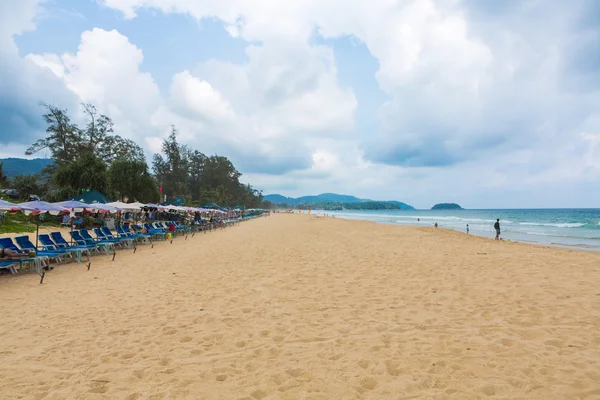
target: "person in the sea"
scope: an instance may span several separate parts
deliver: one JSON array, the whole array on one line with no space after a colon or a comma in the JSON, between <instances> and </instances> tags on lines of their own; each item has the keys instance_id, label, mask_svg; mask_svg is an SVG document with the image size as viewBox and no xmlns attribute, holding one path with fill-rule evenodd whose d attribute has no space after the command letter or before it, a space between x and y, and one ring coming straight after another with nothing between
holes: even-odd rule
<instances>
[{"instance_id":1,"label":"person in the sea","mask_svg":"<svg viewBox=\"0 0 600 400\"><path fill-rule=\"evenodd\" d=\"M437 221L434 225L435 228L438 228L438 224Z\"/></svg>"},{"instance_id":2,"label":"person in the sea","mask_svg":"<svg viewBox=\"0 0 600 400\"><path fill-rule=\"evenodd\" d=\"M469 226L467 223L466 228L466 233L469 234Z\"/></svg>"},{"instance_id":3,"label":"person in the sea","mask_svg":"<svg viewBox=\"0 0 600 400\"><path fill-rule=\"evenodd\" d=\"M501 232L500 227L500 223L498 218L496 222L494 225L494 227L496 231L496 235L495 240L499 240Z\"/></svg>"}]
</instances>

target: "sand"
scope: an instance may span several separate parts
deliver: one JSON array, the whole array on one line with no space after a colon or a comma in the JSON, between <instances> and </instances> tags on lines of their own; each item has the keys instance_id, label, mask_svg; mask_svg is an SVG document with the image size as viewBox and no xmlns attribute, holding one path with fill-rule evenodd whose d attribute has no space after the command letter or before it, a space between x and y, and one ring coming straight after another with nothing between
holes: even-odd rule
<instances>
[{"instance_id":1,"label":"sand","mask_svg":"<svg viewBox=\"0 0 600 400\"><path fill-rule=\"evenodd\" d=\"M113 263L108 256L95 256L89 272L83 264L59 265L40 286L38 275L0 276L0 399L237 399L600 399L600 254L494 241L439 229L387 226L374 223L295 215L276 215L239 224L229 229L145 247L140 245L136 254L121 250Z\"/></svg>"}]
</instances>

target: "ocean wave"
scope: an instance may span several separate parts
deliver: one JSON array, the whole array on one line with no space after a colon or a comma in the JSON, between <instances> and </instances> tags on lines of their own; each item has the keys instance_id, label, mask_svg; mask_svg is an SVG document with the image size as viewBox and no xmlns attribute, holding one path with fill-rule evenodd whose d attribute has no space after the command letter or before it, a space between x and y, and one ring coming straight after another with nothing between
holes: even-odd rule
<instances>
[{"instance_id":1,"label":"ocean wave","mask_svg":"<svg viewBox=\"0 0 600 400\"><path fill-rule=\"evenodd\" d=\"M403 218L396 221L398 222L410 222L418 219L432 221L458 221L468 223L468 222L475 223L495 223L497 220L489 219L469 218L465 218L453 216L399 216ZM506 220L500 220L500 224L512 224L514 221ZM402 219L407 219L409 221L404 221Z\"/></svg>"},{"instance_id":2,"label":"ocean wave","mask_svg":"<svg viewBox=\"0 0 600 400\"><path fill-rule=\"evenodd\" d=\"M591 224L581 223L544 223L526 222L522 222L518 225L533 226L551 227L566 228L580 228Z\"/></svg>"},{"instance_id":3,"label":"ocean wave","mask_svg":"<svg viewBox=\"0 0 600 400\"><path fill-rule=\"evenodd\" d=\"M534 236L538 236L553 237L557 238L574 239L580 239L596 241L600 240L600 237L577 236L575 235L566 235L556 234L544 232L524 232L525 234Z\"/></svg>"}]
</instances>

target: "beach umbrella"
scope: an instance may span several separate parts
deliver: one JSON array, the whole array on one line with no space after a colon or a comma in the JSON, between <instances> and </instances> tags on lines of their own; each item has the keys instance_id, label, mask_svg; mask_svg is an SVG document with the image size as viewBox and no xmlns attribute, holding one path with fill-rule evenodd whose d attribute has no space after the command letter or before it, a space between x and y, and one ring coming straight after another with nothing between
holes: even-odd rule
<instances>
[{"instance_id":1,"label":"beach umbrella","mask_svg":"<svg viewBox=\"0 0 600 400\"><path fill-rule=\"evenodd\" d=\"M94 203L96 204L92 204L88 205L90 209L92 209L100 211L113 212L113 213L122 210L119 208L108 204L98 203Z\"/></svg>"},{"instance_id":2,"label":"beach umbrella","mask_svg":"<svg viewBox=\"0 0 600 400\"><path fill-rule=\"evenodd\" d=\"M58 206L71 209L72 211L79 212L84 211L84 209L92 209L93 207L86 203L75 200L69 200L67 201L52 203Z\"/></svg>"},{"instance_id":3,"label":"beach umbrella","mask_svg":"<svg viewBox=\"0 0 600 400\"><path fill-rule=\"evenodd\" d=\"M64 207L69 209L73 212L82 212L86 209L90 209L91 207L86 203L80 201L74 200L68 200L66 201L51 203L53 204ZM70 228L71 226L71 233L74 229L73 224L71 220ZM71 244L72 242L72 235L71 237Z\"/></svg>"},{"instance_id":4,"label":"beach umbrella","mask_svg":"<svg viewBox=\"0 0 600 400\"><path fill-rule=\"evenodd\" d=\"M136 207L136 204L140 204L141 206L145 206L143 204L139 203L132 203L130 204L118 201L116 202L107 203L108 205L124 210L132 211L139 210L140 206L138 205Z\"/></svg>"},{"instance_id":5,"label":"beach umbrella","mask_svg":"<svg viewBox=\"0 0 600 400\"><path fill-rule=\"evenodd\" d=\"M41 214L48 213L52 215L59 215L65 213L69 213L70 211L68 208L54 204L42 201L34 201L30 202L19 203L17 206L27 215L32 214L37 216L36 223L36 253L37 251L39 232L39 222L40 220L39 215Z\"/></svg>"},{"instance_id":6,"label":"beach umbrella","mask_svg":"<svg viewBox=\"0 0 600 400\"><path fill-rule=\"evenodd\" d=\"M0 211L7 211L11 212L20 211L24 210L24 207L20 207L16 204L0 199ZM29 210L33 212L33 209Z\"/></svg>"}]
</instances>

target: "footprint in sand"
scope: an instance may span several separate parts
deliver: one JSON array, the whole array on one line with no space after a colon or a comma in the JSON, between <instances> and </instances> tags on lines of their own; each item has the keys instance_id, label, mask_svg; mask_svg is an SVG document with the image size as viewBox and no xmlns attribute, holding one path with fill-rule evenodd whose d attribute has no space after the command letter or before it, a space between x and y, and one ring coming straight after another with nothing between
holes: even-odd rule
<instances>
[{"instance_id":1,"label":"footprint in sand","mask_svg":"<svg viewBox=\"0 0 600 400\"><path fill-rule=\"evenodd\" d=\"M377 380L372 377L365 377L360 380L360 384L362 388L369 390L373 390L377 387L378 383Z\"/></svg>"}]
</instances>

